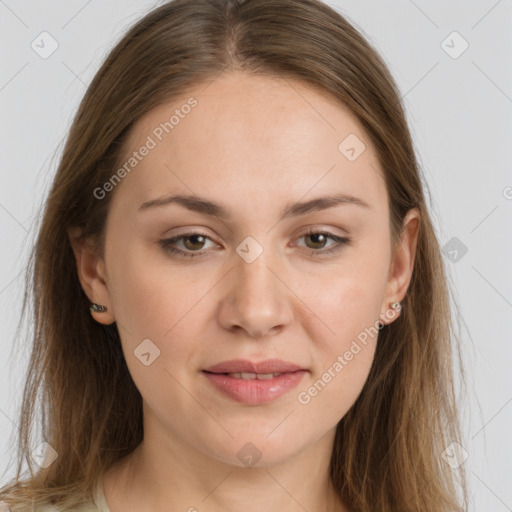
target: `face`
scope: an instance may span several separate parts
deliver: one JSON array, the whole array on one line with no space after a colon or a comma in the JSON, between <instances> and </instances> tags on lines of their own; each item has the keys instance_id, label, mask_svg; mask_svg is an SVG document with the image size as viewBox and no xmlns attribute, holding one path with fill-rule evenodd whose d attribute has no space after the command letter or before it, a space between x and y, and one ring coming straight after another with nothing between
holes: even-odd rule
<instances>
[{"instance_id":1,"label":"face","mask_svg":"<svg viewBox=\"0 0 512 512\"><path fill-rule=\"evenodd\" d=\"M94 314L99 322L116 321L129 371L143 398L146 432L218 460L238 465L264 466L283 461L311 447L323 436L333 435L336 425L357 399L368 376L375 352L377 322L391 323L390 302L402 299L410 276L407 256L396 266L392 256L387 192L375 150L361 125L348 110L326 94L297 82L232 72L186 92L183 97L158 106L137 121L129 139L120 182L102 190L113 195L106 226L105 259L98 263L99 278L92 280L88 290L92 301L108 305L108 312ZM215 366L233 360L244 360L243 365ZM281 360L273 365L257 365L268 360Z\"/></svg>"}]
</instances>

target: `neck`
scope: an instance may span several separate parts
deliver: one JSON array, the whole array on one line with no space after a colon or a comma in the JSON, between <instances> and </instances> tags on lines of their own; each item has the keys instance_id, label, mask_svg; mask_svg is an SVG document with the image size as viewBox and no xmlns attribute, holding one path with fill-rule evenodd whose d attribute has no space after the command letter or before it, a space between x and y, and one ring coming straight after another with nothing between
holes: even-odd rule
<instances>
[{"instance_id":1,"label":"neck","mask_svg":"<svg viewBox=\"0 0 512 512\"><path fill-rule=\"evenodd\" d=\"M158 436L150 436L145 430L145 439L131 454L120 461L105 473L104 483L105 496L111 512L136 510L140 512L152 510L182 510L190 512L233 512L241 510L245 512L259 512L263 510L284 510L288 512L347 512L335 490L329 474L329 464L334 438L334 431L330 431L311 447L289 459L264 467L240 467L220 461L182 442L169 441L166 445Z\"/></svg>"}]
</instances>

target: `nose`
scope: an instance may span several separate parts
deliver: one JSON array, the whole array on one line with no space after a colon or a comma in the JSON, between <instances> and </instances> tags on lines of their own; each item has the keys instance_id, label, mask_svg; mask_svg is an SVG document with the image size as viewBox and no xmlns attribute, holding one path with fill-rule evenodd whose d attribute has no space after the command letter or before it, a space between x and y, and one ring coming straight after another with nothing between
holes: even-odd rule
<instances>
[{"instance_id":1,"label":"nose","mask_svg":"<svg viewBox=\"0 0 512 512\"><path fill-rule=\"evenodd\" d=\"M280 332L292 321L293 317L292 305L290 300L293 295L287 287L279 269L279 265L268 257L268 251L264 251L255 261L249 263L239 256L235 257L235 268L228 274L226 284L226 292L221 303L219 314L219 321L224 328L234 332L238 330L244 330L251 338L259 338Z\"/></svg>"}]
</instances>

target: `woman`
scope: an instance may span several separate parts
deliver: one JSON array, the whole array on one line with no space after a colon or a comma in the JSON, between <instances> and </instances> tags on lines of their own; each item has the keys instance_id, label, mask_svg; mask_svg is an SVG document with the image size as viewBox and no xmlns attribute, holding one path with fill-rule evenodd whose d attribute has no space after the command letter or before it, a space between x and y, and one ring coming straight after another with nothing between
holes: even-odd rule
<instances>
[{"instance_id":1,"label":"woman","mask_svg":"<svg viewBox=\"0 0 512 512\"><path fill-rule=\"evenodd\" d=\"M426 511L467 510L463 465L456 472L442 458L460 439L451 370L452 332L445 270L425 200L421 178L397 86L376 51L340 14L317 0L173 0L156 9L132 27L112 51L90 85L77 113L47 202L33 256L34 344L21 414L20 463L16 481L3 488L0 498L13 510L149 510ZM43 390L44 440L35 447L30 442L30 426L39 390ZM23 456L30 465L31 475L21 478Z\"/></svg>"}]
</instances>

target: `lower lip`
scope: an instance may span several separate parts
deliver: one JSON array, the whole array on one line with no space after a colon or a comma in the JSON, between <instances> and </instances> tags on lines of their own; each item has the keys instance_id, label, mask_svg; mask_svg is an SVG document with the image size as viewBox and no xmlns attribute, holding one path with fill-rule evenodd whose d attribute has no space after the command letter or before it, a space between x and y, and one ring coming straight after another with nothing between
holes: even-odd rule
<instances>
[{"instance_id":1,"label":"lower lip","mask_svg":"<svg viewBox=\"0 0 512 512\"><path fill-rule=\"evenodd\" d=\"M257 405L269 402L278 398L283 395L296 386L307 372L307 370L301 370L293 372L285 373L267 380L233 378L229 375L204 372L203 373L212 384L226 395L239 402L253 405Z\"/></svg>"}]
</instances>

